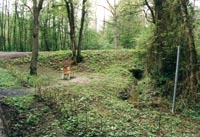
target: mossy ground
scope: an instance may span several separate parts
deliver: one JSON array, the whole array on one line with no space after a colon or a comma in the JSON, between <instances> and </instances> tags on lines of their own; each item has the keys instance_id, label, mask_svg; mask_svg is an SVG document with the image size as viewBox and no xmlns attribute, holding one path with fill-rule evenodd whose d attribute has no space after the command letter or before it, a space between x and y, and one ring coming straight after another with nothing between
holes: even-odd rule
<instances>
[{"instance_id":1,"label":"mossy ground","mask_svg":"<svg viewBox=\"0 0 200 137\"><path fill-rule=\"evenodd\" d=\"M96 136L111 136L115 137L130 136L184 136L182 137L193 136L198 137L200 130L199 105L196 106L196 109L179 112L172 114L170 111L171 104L168 100L158 96L154 97L156 93L152 79L145 74L145 68L143 60L145 56L144 51L128 50L121 50L119 51L111 50L109 51L83 51L83 55L84 59L82 63L72 67L75 73L71 80L61 80L60 68L63 66L63 62L70 56L70 52L61 51L57 52L51 52L41 53L39 57L38 70L38 77L32 77L28 75L28 71L30 58L28 57L2 61L2 71L0 73L9 77L17 79L15 84L5 82L3 88L10 87L14 88L17 87L35 87L35 91L31 95L25 96L5 97L2 101L15 109L19 115L15 118L20 120L12 124L15 128L14 132L24 135L35 136L46 136L50 137L57 136L85 136L89 137ZM129 70L135 68L144 70L144 74L142 79L138 80L134 78ZM132 94L132 98L123 99L120 97L125 94Z\"/></svg>"}]
</instances>

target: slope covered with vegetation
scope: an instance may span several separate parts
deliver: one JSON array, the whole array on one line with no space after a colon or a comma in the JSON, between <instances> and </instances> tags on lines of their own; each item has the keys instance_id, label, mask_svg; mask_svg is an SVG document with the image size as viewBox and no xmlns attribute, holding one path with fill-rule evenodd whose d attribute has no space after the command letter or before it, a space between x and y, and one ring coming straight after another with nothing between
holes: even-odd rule
<instances>
[{"instance_id":1,"label":"slope covered with vegetation","mask_svg":"<svg viewBox=\"0 0 200 137\"><path fill-rule=\"evenodd\" d=\"M68 136L72 137L83 136L111 136L115 137L128 136L192 136L197 137L200 133L200 125L199 111L200 105L198 104L192 109L185 110L181 108L181 102L177 107L177 111L174 115L170 112L171 108L171 98L167 99L163 98L155 87L154 82L145 72L144 59L145 53L141 50L107 50L105 51L83 51L83 55L84 59L82 63L72 67L75 73L73 77L69 80L61 80L60 68L63 66L63 62L68 59L70 52L61 51L57 52L52 52L40 53L39 60L38 77L32 77L28 75L30 57L26 57L9 60L0 60L2 69L0 71L0 75L5 75L10 79L0 79L2 83L7 84L1 84L1 88L5 88L9 87L13 89L20 88L27 88L30 90L28 95L22 95L5 97L1 99L2 104L6 111L7 117L10 121L10 132L11 136L48 136L52 137L57 136Z\"/></svg>"}]
</instances>

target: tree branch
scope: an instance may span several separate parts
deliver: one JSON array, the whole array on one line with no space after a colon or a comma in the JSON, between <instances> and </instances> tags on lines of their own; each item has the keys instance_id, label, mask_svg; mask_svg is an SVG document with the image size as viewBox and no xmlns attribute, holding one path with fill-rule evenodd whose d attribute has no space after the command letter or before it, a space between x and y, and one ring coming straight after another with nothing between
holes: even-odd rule
<instances>
[{"instance_id":1,"label":"tree branch","mask_svg":"<svg viewBox=\"0 0 200 137\"><path fill-rule=\"evenodd\" d=\"M97 4L97 6L103 7L105 9L110 12L110 11L111 10L106 7L102 5Z\"/></svg>"},{"instance_id":2,"label":"tree branch","mask_svg":"<svg viewBox=\"0 0 200 137\"><path fill-rule=\"evenodd\" d=\"M145 10L143 10L145 17L147 20L147 21L155 24L152 20L149 19L148 14Z\"/></svg>"},{"instance_id":3,"label":"tree branch","mask_svg":"<svg viewBox=\"0 0 200 137\"><path fill-rule=\"evenodd\" d=\"M156 21L154 12L151 6L149 5L148 0L145 0L145 3L150 11L150 12L152 16L152 23L156 24ZM146 12L146 14L147 14L147 13ZM146 16L146 15L145 14L145 16Z\"/></svg>"},{"instance_id":4,"label":"tree branch","mask_svg":"<svg viewBox=\"0 0 200 137\"><path fill-rule=\"evenodd\" d=\"M106 0L108 4L111 9L112 10L108 10L114 15L115 15L115 10L117 9L114 9L114 8L109 1L110 0Z\"/></svg>"},{"instance_id":5,"label":"tree branch","mask_svg":"<svg viewBox=\"0 0 200 137\"><path fill-rule=\"evenodd\" d=\"M31 13L33 13L32 8L25 3L23 3L23 6L27 7Z\"/></svg>"},{"instance_id":6,"label":"tree branch","mask_svg":"<svg viewBox=\"0 0 200 137\"><path fill-rule=\"evenodd\" d=\"M44 0L40 0L38 6L38 10L41 10L42 8L42 7Z\"/></svg>"}]
</instances>

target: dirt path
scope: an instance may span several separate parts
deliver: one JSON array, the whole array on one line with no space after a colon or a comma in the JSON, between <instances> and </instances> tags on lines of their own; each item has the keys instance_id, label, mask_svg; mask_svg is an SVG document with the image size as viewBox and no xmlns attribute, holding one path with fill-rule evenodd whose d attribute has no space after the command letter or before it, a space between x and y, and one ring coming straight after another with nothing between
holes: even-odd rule
<instances>
[{"instance_id":1,"label":"dirt path","mask_svg":"<svg viewBox=\"0 0 200 137\"><path fill-rule=\"evenodd\" d=\"M31 52L0 52L0 59L5 59L14 58L26 56L31 55Z\"/></svg>"}]
</instances>

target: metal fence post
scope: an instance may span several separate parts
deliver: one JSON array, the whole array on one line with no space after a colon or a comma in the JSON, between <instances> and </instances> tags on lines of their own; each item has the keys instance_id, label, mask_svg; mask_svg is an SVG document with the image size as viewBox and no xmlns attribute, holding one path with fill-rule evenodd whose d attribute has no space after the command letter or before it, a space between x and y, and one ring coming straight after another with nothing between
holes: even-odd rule
<instances>
[{"instance_id":1,"label":"metal fence post","mask_svg":"<svg viewBox=\"0 0 200 137\"><path fill-rule=\"evenodd\" d=\"M172 109L172 113L174 113L175 105L176 93L178 78L178 73L179 65L180 51L180 46L178 46L177 57L176 66L175 79L174 88L173 101Z\"/></svg>"}]
</instances>

